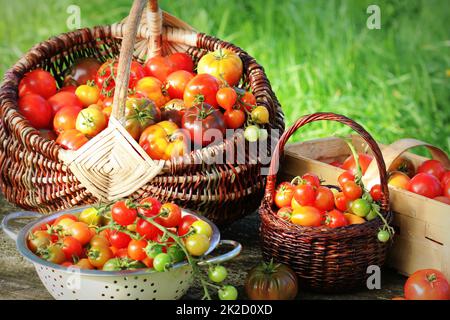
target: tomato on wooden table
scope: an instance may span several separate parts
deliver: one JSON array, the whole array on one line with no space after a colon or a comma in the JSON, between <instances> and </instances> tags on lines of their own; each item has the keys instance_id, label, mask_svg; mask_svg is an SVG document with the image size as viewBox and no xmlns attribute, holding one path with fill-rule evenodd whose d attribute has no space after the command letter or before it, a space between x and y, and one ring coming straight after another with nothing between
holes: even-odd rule
<instances>
[{"instance_id":1,"label":"tomato on wooden table","mask_svg":"<svg viewBox=\"0 0 450 320\"><path fill-rule=\"evenodd\" d=\"M405 284L404 288L405 298L408 300L450 300L450 287L448 281L445 277L440 271L433 269L423 269L415 272L409 277Z\"/></svg>"},{"instance_id":2,"label":"tomato on wooden table","mask_svg":"<svg viewBox=\"0 0 450 320\"><path fill-rule=\"evenodd\" d=\"M18 103L19 112L27 119L34 128L39 129L50 128L53 114L52 109L49 103L41 96L37 94L30 93L26 95L19 98Z\"/></svg>"},{"instance_id":3,"label":"tomato on wooden table","mask_svg":"<svg viewBox=\"0 0 450 320\"><path fill-rule=\"evenodd\" d=\"M45 99L47 99L54 95L57 91L56 82L53 76L49 72L42 69L36 69L29 72L21 79L18 88L19 98L29 94L35 94L39 95Z\"/></svg>"},{"instance_id":4,"label":"tomato on wooden table","mask_svg":"<svg viewBox=\"0 0 450 320\"><path fill-rule=\"evenodd\" d=\"M262 263L252 268L247 274L244 285L247 296L252 300L293 300L297 296L298 290L297 274L287 265L271 262L269 263Z\"/></svg>"}]
</instances>

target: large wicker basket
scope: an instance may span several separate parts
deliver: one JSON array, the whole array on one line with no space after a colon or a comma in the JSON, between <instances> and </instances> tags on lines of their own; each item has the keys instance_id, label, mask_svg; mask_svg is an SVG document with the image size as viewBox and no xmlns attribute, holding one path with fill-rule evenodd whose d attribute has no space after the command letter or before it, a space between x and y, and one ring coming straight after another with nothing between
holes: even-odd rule
<instances>
[{"instance_id":1,"label":"large wicker basket","mask_svg":"<svg viewBox=\"0 0 450 320\"><path fill-rule=\"evenodd\" d=\"M240 164L226 162L219 165L210 160L220 153L225 153L240 143L246 143L241 131L220 144L207 147L167 161L153 161L121 126L128 84L128 75L132 56L142 61L155 55L183 51L189 53L196 61L207 52L221 47L230 49L239 54L244 66L244 76L243 87L251 89L259 105L265 105L270 111L270 124L267 129L284 130L283 113L262 67L243 50L229 43L195 31L187 24L159 9L157 1L135 0L129 16L123 21L113 25L83 29L59 35L37 45L24 55L5 75L0 91L1 114L0 139L0 180L3 193L8 200L24 208L35 210L43 213L101 200L112 200L128 196L136 198L152 195L166 201L174 201L203 213L218 224L229 223L245 214L256 210L263 194L264 177L260 175L261 163L246 153L246 163ZM18 84L24 74L36 68L42 68L51 72L61 87L64 73L78 57L94 57L103 61L112 58L117 58L120 54L112 116L108 127L76 152L64 150L52 141L43 138L17 110Z\"/></svg>"},{"instance_id":2,"label":"large wicker basket","mask_svg":"<svg viewBox=\"0 0 450 320\"><path fill-rule=\"evenodd\" d=\"M364 286L368 275L368 267L372 265L380 266L384 264L389 243L381 243L377 238L377 233L382 224L381 219L376 219L367 222L334 229L323 227L306 227L298 226L277 217L273 205L277 176L278 161L290 136L298 129L309 123L321 120L328 120L337 121L349 126L361 135L371 149L378 165L383 195L381 202L382 214L389 224L393 218L389 208L389 193L387 185L385 166L381 152L378 146L371 136L359 125L350 119L340 115L329 113L317 113L302 117L282 135L275 150L267 179L265 195L259 211L261 219L261 240L264 259L268 260L272 258L276 261L288 264L295 270L299 277L300 287L320 292L345 292Z\"/></svg>"}]
</instances>

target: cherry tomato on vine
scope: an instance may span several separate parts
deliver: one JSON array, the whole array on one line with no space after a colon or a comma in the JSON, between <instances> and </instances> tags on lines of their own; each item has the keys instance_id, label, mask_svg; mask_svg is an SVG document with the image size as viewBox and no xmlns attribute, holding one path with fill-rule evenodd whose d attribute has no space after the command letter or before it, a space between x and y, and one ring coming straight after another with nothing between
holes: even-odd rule
<instances>
[{"instance_id":1,"label":"cherry tomato on vine","mask_svg":"<svg viewBox=\"0 0 450 320\"><path fill-rule=\"evenodd\" d=\"M161 206L159 213L161 214L158 218L159 223L163 226L167 228L170 228L175 227L180 223L181 219L181 209L176 204L170 203L166 203Z\"/></svg>"},{"instance_id":2,"label":"cherry tomato on vine","mask_svg":"<svg viewBox=\"0 0 450 320\"><path fill-rule=\"evenodd\" d=\"M371 211L371 207L368 201L364 199L355 199L351 204L350 208L351 212L358 216L362 217L366 217L370 212Z\"/></svg>"},{"instance_id":3,"label":"cherry tomato on vine","mask_svg":"<svg viewBox=\"0 0 450 320\"><path fill-rule=\"evenodd\" d=\"M269 112L267 108L263 106L256 106L251 112L251 117L254 122L258 124L267 124L269 121Z\"/></svg>"},{"instance_id":4,"label":"cherry tomato on vine","mask_svg":"<svg viewBox=\"0 0 450 320\"><path fill-rule=\"evenodd\" d=\"M316 200L315 198L314 206L320 210L327 211L334 209L334 195L332 191L327 187L323 186L321 186L317 188L316 193Z\"/></svg>"},{"instance_id":5,"label":"cherry tomato on vine","mask_svg":"<svg viewBox=\"0 0 450 320\"><path fill-rule=\"evenodd\" d=\"M149 197L142 199L139 203L138 212L143 215L149 217L150 217L154 216L158 214L162 205L160 201L157 199L153 197Z\"/></svg>"},{"instance_id":6,"label":"cherry tomato on vine","mask_svg":"<svg viewBox=\"0 0 450 320\"><path fill-rule=\"evenodd\" d=\"M346 171L339 175L338 180L339 185L342 186L348 181L354 181L355 178L353 174L349 171Z\"/></svg>"},{"instance_id":7,"label":"cherry tomato on vine","mask_svg":"<svg viewBox=\"0 0 450 320\"><path fill-rule=\"evenodd\" d=\"M216 98L218 105L227 111L229 111L236 105L238 96L235 90L231 87L224 87L220 89L219 89L216 94Z\"/></svg>"},{"instance_id":8,"label":"cherry tomato on vine","mask_svg":"<svg viewBox=\"0 0 450 320\"><path fill-rule=\"evenodd\" d=\"M144 239L151 240L155 239L158 235L162 234L162 231L155 226L151 223L143 219L138 218L138 220L136 226L136 231L140 236L144 238Z\"/></svg>"},{"instance_id":9,"label":"cherry tomato on vine","mask_svg":"<svg viewBox=\"0 0 450 320\"><path fill-rule=\"evenodd\" d=\"M306 173L301 177L305 182L305 183L310 185L314 187L314 188L318 188L319 187L321 183L319 178L316 174L312 173Z\"/></svg>"},{"instance_id":10,"label":"cherry tomato on vine","mask_svg":"<svg viewBox=\"0 0 450 320\"><path fill-rule=\"evenodd\" d=\"M219 283L223 282L226 278L228 274L227 269L224 267L220 265L214 265L216 266L211 266L208 271L208 276L210 280L214 282Z\"/></svg>"},{"instance_id":11,"label":"cherry tomato on vine","mask_svg":"<svg viewBox=\"0 0 450 320\"><path fill-rule=\"evenodd\" d=\"M69 236L66 237L62 239L62 250L64 253L67 260L73 261L74 258L80 258L83 252L83 248L81 244L78 240L73 237Z\"/></svg>"},{"instance_id":12,"label":"cherry tomato on vine","mask_svg":"<svg viewBox=\"0 0 450 320\"><path fill-rule=\"evenodd\" d=\"M131 237L127 234L123 232L115 230L111 230L109 237L110 245L118 249L126 248L131 240Z\"/></svg>"},{"instance_id":13,"label":"cherry tomato on vine","mask_svg":"<svg viewBox=\"0 0 450 320\"><path fill-rule=\"evenodd\" d=\"M131 208L127 205L126 201L117 201L112 207L111 212L111 216L114 221L119 224L123 226L127 226L131 224L136 220L137 214L137 210L133 208Z\"/></svg>"},{"instance_id":14,"label":"cherry tomato on vine","mask_svg":"<svg viewBox=\"0 0 450 320\"><path fill-rule=\"evenodd\" d=\"M211 237L213 233L213 229L211 228L210 224L202 220L198 220L194 222L193 222L191 226L194 230L196 234L202 234L208 237L209 238Z\"/></svg>"},{"instance_id":15,"label":"cherry tomato on vine","mask_svg":"<svg viewBox=\"0 0 450 320\"><path fill-rule=\"evenodd\" d=\"M377 237L379 241L384 243L388 241L389 241L390 237L390 235L388 231L384 230L380 230L377 235Z\"/></svg>"},{"instance_id":16,"label":"cherry tomato on vine","mask_svg":"<svg viewBox=\"0 0 450 320\"><path fill-rule=\"evenodd\" d=\"M171 264L171 258L169 254L165 253L158 253L160 254L156 255L153 261L153 267L156 271L161 272L162 272L168 269L168 268Z\"/></svg>"},{"instance_id":17,"label":"cherry tomato on vine","mask_svg":"<svg viewBox=\"0 0 450 320\"><path fill-rule=\"evenodd\" d=\"M147 241L143 239L138 240L134 239L133 239L129 242L128 249L128 255L131 259L135 260L140 261L144 260L147 256L144 249L147 247Z\"/></svg>"},{"instance_id":18,"label":"cherry tomato on vine","mask_svg":"<svg viewBox=\"0 0 450 320\"><path fill-rule=\"evenodd\" d=\"M348 200L352 200L351 201L359 198L362 196L362 192L363 192L361 187L353 181L346 181L342 186L342 191Z\"/></svg>"},{"instance_id":19,"label":"cherry tomato on vine","mask_svg":"<svg viewBox=\"0 0 450 320\"><path fill-rule=\"evenodd\" d=\"M337 192L339 193L335 194L335 205L338 210L345 212L348 208L349 201L342 192Z\"/></svg>"},{"instance_id":20,"label":"cherry tomato on vine","mask_svg":"<svg viewBox=\"0 0 450 320\"><path fill-rule=\"evenodd\" d=\"M208 249L210 245L210 242L207 236L203 234L194 234L189 236L188 236L185 241L186 248L189 253L194 256L200 256L204 254Z\"/></svg>"},{"instance_id":21,"label":"cherry tomato on vine","mask_svg":"<svg viewBox=\"0 0 450 320\"><path fill-rule=\"evenodd\" d=\"M237 289L233 286L229 285L225 285L227 286L223 286L218 292L218 295L220 300L236 300L238 296L238 294Z\"/></svg>"},{"instance_id":22,"label":"cherry tomato on vine","mask_svg":"<svg viewBox=\"0 0 450 320\"><path fill-rule=\"evenodd\" d=\"M105 263L109 260L115 257L114 256L114 255L110 248L105 246L92 246L88 251L87 253L88 259L91 265L97 268L102 268Z\"/></svg>"},{"instance_id":23,"label":"cherry tomato on vine","mask_svg":"<svg viewBox=\"0 0 450 320\"><path fill-rule=\"evenodd\" d=\"M199 219L192 215L186 215L184 216L183 216L178 227L178 234L179 236L183 236L189 232L192 224Z\"/></svg>"},{"instance_id":24,"label":"cherry tomato on vine","mask_svg":"<svg viewBox=\"0 0 450 320\"><path fill-rule=\"evenodd\" d=\"M335 228L342 227L348 225L348 222L346 218L342 212L338 210L334 209L326 213L325 218L325 225L331 228Z\"/></svg>"},{"instance_id":25,"label":"cherry tomato on vine","mask_svg":"<svg viewBox=\"0 0 450 320\"><path fill-rule=\"evenodd\" d=\"M254 95L250 92L246 91L246 92L239 94L238 95L238 101L240 106L246 108L247 111L251 112L252 110L256 105L256 99Z\"/></svg>"},{"instance_id":26,"label":"cherry tomato on vine","mask_svg":"<svg viewBox=\"0 0 450 320\"><path fill-rule=\"evenodd\" d=\"M382 191L381 186L380 184L375 184L377 185L373 185L370 191L370 194L373 200L375 201L379 201L381 200L383 195Z\"/></svg>"},{"instance_id":27,"label":"cherry tomato on vine","mask_svg":"<svg viewBox=\"0 0 450 320\"><path fill-rule=\"evenodd\" d=\"M85 245L86 244L90 241L94 234L93 232L86 223L82 222L74 222L69 226L69 231L70 235L81 243L81 245Z\"/></svg>"},{"instance_id":28,"label":"cherry tomato on vine","mask_svg":"<svg viewBox=\"0 0 450 320\"><path fill-rule=\"evenodd\" d=\"M224 114L224 121L227 128L232 129L236 129L240 128L244 125L245 119L245 114L242 110L236 109L229 109L231 110L227 110Z\"/></svg>"}]
</instances>

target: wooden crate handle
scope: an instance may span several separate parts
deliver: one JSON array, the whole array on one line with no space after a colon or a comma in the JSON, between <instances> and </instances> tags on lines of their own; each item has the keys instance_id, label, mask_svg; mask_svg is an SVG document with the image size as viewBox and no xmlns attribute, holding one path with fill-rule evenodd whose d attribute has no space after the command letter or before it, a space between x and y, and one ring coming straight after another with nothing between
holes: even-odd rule
<instances>
[{"instance_id":1,"label":"wooden crate handle","mask_svg":"<svg viewBox=\"0 0 450 320\"><path fill-rule=\"evenodd\" d=\"M442 150L437 147L425 142L419 140L406 138L398 140L386 147L382 152L385 163L387 168L402 154L408 150L412 148L420 146L424 146L431 152L432 158L439 161L448 169L450 168L450 161L448 155ZM372 162L367 169L363 177L363 182L366 187L370 189L374 185L380 183L378 169L376 163Z\"/></svg>"},{"instance_id":2,"label":"wooden crate handle","mask_svg":"<svg viewBox=\"0 0 450 320\"><path fill-rule=\"evenodd\" d=\"M293 133L306 124L313 122L326 120L339 122L348 126L357 132L365 141L371 149L374 155L376 161L375 162L378 167L379 177L382 187L382 192L381 207L383 211L389 211L389 190L387 184L387 177L386 168L380 148L371 135L360 125L351 119L341 115L333 113L320 112L315 114L306 115L297 120L292 126L285 131L278 142L272 157L266 182L265 197L265 203L272 206L275 192L277 173L279 166L280 158L284 150L285 145Z\"/></svg>"}]
</instances>

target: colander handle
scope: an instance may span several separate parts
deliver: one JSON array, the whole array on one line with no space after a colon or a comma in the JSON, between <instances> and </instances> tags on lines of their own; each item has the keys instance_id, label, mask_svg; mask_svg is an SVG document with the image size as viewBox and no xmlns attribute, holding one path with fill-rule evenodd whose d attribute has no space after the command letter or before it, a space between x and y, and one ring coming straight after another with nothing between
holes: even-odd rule
<instances>
[{"instance_id":1,"label":"colander handle","mask_svg":"<svg viewBox=\"0 0 450 320\"><path fill-rule=\"evenodd\" d=\"M209 258L209 259L199 262L199 265L204 265L210 263L217 264L230 260L239 255L242 249L242 245L239 242L231 240L220 240L217 247L219 247L225 245L229 245L233 247L231 250L226 253L219 256Z\"/></svg>"},{"instance_id":2,"label":"colander handle","mask_svg":"<svg viewBox=\"0 0 450 320\"><path fill-rule=\"evenodd\" d=\"M43 215L37 212L29 211L20 211L18 212L13 212L9 214L6 215L2 220L1 225L3 230L9 237L15 241L17 240L18 234L10 225L11 222L22 219L29 218L39 218Z\"/></svg>"}]
</instances>

